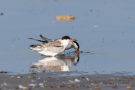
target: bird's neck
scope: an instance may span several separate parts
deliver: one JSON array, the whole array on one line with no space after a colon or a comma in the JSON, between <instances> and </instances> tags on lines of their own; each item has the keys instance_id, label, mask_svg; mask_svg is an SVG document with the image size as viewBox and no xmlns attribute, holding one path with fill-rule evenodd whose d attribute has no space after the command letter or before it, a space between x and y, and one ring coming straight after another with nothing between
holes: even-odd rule
<instances>
[{"instance_id":1,"label":"bird's neck","mask_svg":"<svg viewBox=\"0 0 135 90\"><path fill-rule=\"evenodd\" d=\"M70 41L68 40L62 40L63 47L66 48L68 45Z\"/></svg>"}]
</instances>

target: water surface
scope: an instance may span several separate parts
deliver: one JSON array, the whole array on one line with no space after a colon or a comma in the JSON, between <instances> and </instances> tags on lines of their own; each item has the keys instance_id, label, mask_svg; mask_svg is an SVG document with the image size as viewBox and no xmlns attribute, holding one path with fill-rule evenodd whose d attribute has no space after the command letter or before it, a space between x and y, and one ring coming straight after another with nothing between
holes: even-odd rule
<instances>
[{"instance_id":1,"label":"water surface","mask_svg":"<svg viewBox=\"0 0 135 90\"><path fill-rule=\"evenodd\" d=\"M135 11L134 13L135 5L135 1L133 0L84 0L86 1L80 0L24 0L20 1L16 0L0 0L0 13L4 13L0 15L0 39L1 43L0 48L0 70L18 73L25 73L29 72L31 64L36 61L42 59L41 55L31 51L29 48L29 44L38 43L33 41L26 39L31 37L35 38L39 38L38 34L42 34L48 37L53 39L58 38L64 35L69 35L75 37L78 41L81 47L81 51L87 51L94 52L94 54L88 54L84 53L80 54L80 60L74 68L78 71L82 71L92 73L105 73L124 72L128 72L135 73L135 67L134 63L135 55L134 56L135 50ZM55 17L59 15L72 15L77 18L72 22L60 22L56 21Z\"/></svg>"}]
</instances>

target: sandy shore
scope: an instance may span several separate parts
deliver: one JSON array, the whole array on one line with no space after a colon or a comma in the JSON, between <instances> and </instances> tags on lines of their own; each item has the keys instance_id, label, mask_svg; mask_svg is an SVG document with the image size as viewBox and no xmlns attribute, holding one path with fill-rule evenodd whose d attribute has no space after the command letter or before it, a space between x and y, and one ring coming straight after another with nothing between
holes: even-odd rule
<instances>
[{"instance_id":1,"label":"sandy shore","mask_svg":"<svg viewBox=\"0 0 135 90\"><path fill-rule=\"evenodd\" d=\"M135 76L133 75L124 75L106 74L95 74L91 75L84 73L86 74L80 74L64 73L47 73L43 72L45 73L38 73L20 74L13 75L6 73L0 73L0 90L52 90L50 89L57 90L70 90L68 89L77 90L111 90L115 89L120 90L134 90L135 88Z\"/></svg>"}]
</instances>

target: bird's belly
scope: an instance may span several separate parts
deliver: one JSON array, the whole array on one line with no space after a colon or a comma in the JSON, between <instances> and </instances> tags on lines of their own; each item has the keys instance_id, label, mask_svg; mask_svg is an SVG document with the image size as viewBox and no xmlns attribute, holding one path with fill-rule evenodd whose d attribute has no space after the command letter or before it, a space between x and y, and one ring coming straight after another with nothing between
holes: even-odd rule
<instances>
[{"instance_id":1,"label":"bird's belly","mask_svg":"<svg viewBox=\"0 0 135 90\"><path fill-rule=\"evenodd\" d=\"M59 53L47 51L39 51L41 52L37 52L46 56L54 56L58 54Z\"/></svg>"},{"instance_id":2,"label":"bird's belly","mask_svg":"<svg viewBox=\"0 0 135 90\"><path fill-rule=\"evenodd\" d=\"M63 50L43 50L39 52L38 53L48 56L55 56L59 54L61 54L65 51Z\"/></svg>"}]
</instances>

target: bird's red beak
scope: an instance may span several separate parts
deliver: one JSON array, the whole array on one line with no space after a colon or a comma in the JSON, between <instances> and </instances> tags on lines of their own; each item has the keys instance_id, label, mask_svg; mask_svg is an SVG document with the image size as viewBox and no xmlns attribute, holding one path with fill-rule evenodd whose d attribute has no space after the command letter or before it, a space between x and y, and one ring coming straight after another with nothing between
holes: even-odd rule
<instances>
[{"instance_id":1,"label":"bird's red beak","mask_svg":"<svg viewBox=\"0 0 135 90\"><path fill-rule=\"evenodd\" d=\"M80 54L80 50L78 48L75 52L76 54Z\"/></svg>"}]
</instances>

